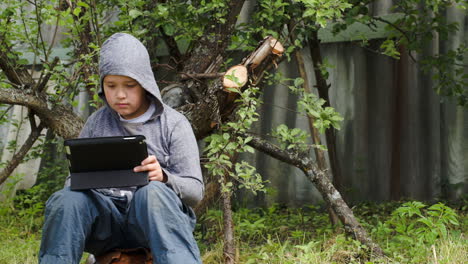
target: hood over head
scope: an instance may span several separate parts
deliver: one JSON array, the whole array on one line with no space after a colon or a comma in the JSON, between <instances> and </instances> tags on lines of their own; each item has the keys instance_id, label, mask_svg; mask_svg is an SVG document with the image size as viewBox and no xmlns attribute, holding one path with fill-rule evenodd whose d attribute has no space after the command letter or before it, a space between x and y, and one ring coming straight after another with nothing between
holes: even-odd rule
<instances>
[{"instance_id":1,"label":"hood over head","mask_svg":"<svg viewBox=\"0 0 468 264\"><path fill-rule=\"evenodd\" d=\"M103 80L106 75L123 75L134 79L154 98L154 102L156 105L156 114L159 115L163 110L163 106L159 89L154 77L150 62L150 58L147 50L141 42L130 34L122 33L116 33L107 39L103 44L100 51L99 73L100 75L100 87L99 96L107 103L104 95L103 84Z\"/></svg>"}]
</instances>

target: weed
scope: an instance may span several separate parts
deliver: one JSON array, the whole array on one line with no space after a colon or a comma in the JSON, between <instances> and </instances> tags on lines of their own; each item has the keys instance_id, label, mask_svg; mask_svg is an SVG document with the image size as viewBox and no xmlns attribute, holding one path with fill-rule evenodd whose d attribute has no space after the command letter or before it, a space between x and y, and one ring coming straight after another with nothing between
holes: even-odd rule
<instances>
[{"instance_id":1,"label":"weed","mask_svg":"<svg viewBox=\"0 0 468 264\"><path fill-rule=\"evenodd\" d=\"M455 211L441 203L435 204L429 207L421 202L415 201L404 203L404 204L393 212L390 219L383 223L379 223L372 233L381 241L385 242L387 253L397 259L418 261L423 262L427 255L421 252L429 252L430 246L435 244L440 239L445 240L449 234L449 229L460 224Z\"/></svg>"},{"instance_id":2,"label":"weed","mask_svg":"<svg viewBox=\"0 0 468 264\"><path fill-rule=\"evenodd\" d=\"M390 204L355 206L355 213L362 219L371 219L379 224L366 226L373 227L371 234L384 249L388 257L380 259L370 257L365 246L341 232L335 232L329 223L327 213L319 207L313 206L297 209L274 205L268 208L256 208L252 209L240 208L234 213L235 228L238 248L237 260L239 264L360 264L403 263L407 264L436 263L436 257L439 264L457 264L468 263L468 243L466 237L468 218L464 213L457 215L455 211L442 204L427 206L418 202L409 202L400 206L394 203ZM0 219L0 264L28 264L37 263L37 253L39 248L41 233L39 228L42 223L41 207L36 205L41 200L36 197L43 195L33 189L19 194L6 209L3 203L0 207L4 213ZM203 264L218 264L223 262L222 225L222 212L218 210L210 210L200 218L195 234L202 254Z\"/></svg>"}]
</instances>

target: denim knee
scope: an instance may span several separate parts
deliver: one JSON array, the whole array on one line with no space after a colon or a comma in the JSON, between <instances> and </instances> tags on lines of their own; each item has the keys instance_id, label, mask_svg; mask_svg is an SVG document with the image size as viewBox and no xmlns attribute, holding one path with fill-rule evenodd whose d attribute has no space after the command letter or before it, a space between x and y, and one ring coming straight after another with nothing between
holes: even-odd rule
<instances>
[{"instance_id":1,"label":"denim knee","mask_svg":"<svg viewBox=\"0 0 468 264\"><path fill-rule=\"evenodd\" d=\"M159 193L164 191L167 189L169 189L169 187L167 187L165 183L158 181L150 181L147 185L143 186L138 189L137 193L153 192L157 192Z\"/></svg>"},{"instance_id":2,"label":"denim knee","mask_svg":"<svg viewBox=\"0 0 468 264\"><path fill-rule=\"evenodd\" d=\"M151 181L146 185L142 187L139 188L135 193L135 198L139 199L140 198L146 197L159 200L160 199L179 199L173 190L164 183L157 181Z\"/></svg>"},{"instance_id":3,"label":"denim knee","mask_svg":"<svg viewBox=\"0 0 468 264\"><path fill-rule=\"evenodd\" d=\"M61 212L66 212L75 214L80 215L90 210L93 205L92 199L87 191L84 192L80 191L73 191L68 188L65 188L61 190L56 192L50 197L46 203L46 214L60 211Z\"/></svg>"}]
</instances>

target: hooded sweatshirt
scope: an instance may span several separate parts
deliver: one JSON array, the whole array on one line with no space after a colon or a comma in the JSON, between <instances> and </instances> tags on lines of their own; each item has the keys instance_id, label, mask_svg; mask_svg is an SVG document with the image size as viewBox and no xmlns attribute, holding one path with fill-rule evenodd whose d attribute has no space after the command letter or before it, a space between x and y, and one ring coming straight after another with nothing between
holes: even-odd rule
<instances>
[{"instance_id":1,"label":"hooded sweatshirt","mask_svg":"<svg viewBox=\"0 0 468 264\"><path fill-rule=\"evenodd\" d=\"M131 35L123 33L116 33L106 40L101 48L99 69L101 84L99 95L106 103L105 105L90 116L80 134L80 138L91 137L145 135L149 155L155 155L163 171L167 176L166 185L172 189L187 206L194 206L202 199L204 190L199 158L198 146L191 126L185 116L163 103L151 68L149 55L143 44ZM143 122L121 122L119 114L108 105L103 92L103 80L106 75L121 75L133 78L146 90L148 98L155 107L154 111L149 119ZM130 187L130 192L136 189Z\"/></svg>"}]
</instances>

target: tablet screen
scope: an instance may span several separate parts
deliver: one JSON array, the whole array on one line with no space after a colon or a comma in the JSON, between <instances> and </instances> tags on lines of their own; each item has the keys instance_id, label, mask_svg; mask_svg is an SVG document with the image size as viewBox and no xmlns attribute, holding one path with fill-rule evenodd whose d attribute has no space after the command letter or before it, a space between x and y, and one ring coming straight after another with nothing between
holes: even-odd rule
<instances>
[{"instance_id":1,"label":"tablet screen","mask_svg":"<svg viewBox=\"0 0 468 264\"><path fill-rule=\"evenodd\" d=\"M140 165L143 160L148 157L147 147L144 136L140 135L134 136L105 137L91 138L83 138L66 140L64 144L66 149L67 157L70 163L70 172L73 173L95 171L126 170L133 170L134 167Z\"/></svg>"}]
</instances>

